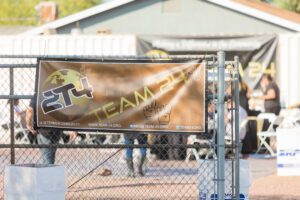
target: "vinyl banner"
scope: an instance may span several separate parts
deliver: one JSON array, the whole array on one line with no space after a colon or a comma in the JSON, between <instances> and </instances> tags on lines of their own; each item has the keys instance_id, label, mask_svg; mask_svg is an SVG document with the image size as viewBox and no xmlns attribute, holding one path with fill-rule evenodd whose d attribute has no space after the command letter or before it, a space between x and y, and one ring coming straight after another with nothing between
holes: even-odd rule
<instances>
[{"instance_id":1,"label":"vinyl banner","mask_svg":"<svg viewBox=\"0 0 300 200\"><path fill-rule=\"evenodd\" d=\"M188 36L152 36L150 35L138 36L137 48L139 55L147 55L151 56L159 54L160 55L175 55L214 54L218 51L225 51L226 55L225 61L234 60L234 56L239 56L240 62L239 72L241 76L250 87L253 88L257 87L263 73L267 73L274 77L276 72L275 59L277 43L277 39L276 35L270 34L268 35L241 35L233 36L235 35L209 36L198 37Z\"/></svg>"},{"instance_id":2,"label":"vinyl banner","mask_svg":"<svg viewBox=\"0 0 300 200\"><path fill-rule=\"evenodd\" d=\"M182 62L168 60L156 62L154 61L104 61L74 60L64 61L47 59L39 61L37 77L36 116L36 128L47 127L86 130L134 131L173 132L205 132L205 94L206 72L204 64L200 64L197 60L194 61Z\"/></svg>"},{"instance_id":3,"label":"vinyl banner","mask_svg":"<svg viewBox=\"0 0 300 200\"><path fill-rule=\"evenodd\" d=\"M300 136L300 130L299 126L294 128L278 128L276 129L277 137L277 175L280 176L300 176L300 142L299 144Z\"/></svg>"}]
</instances>

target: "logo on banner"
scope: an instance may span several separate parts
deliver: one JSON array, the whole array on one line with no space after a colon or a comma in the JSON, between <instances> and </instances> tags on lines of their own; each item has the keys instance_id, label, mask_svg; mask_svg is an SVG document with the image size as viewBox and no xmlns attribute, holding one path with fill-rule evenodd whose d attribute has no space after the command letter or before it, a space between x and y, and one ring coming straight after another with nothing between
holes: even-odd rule
<instances>
[{"instance_id":1,"label":"logo on banner","mask_svg":"<svg viewBox=\"0 0 300 200\"><path fill-rule=\"evenodd\" d=\"M144 115L145 119L150 120L154 118L157 118L159 124L161 125L165 125L169 124L171 116L172 107L170 105L166 104L160 104L155 101L152 102L152 103L144 107L143 110Z\"/></svg>"},{"instance_id":2,"label":"logo on banner","mask_svg":"<svg viewBox=\"0 0 300 200\"><path fill-rule=\"evenodd\" d=\"M145 53L145 55L151 57L156 56L160 57L161 56L168 56L168 53L162 50L154 49L155 50L151 50Z\"/></svg>"},{"instance_id":3,"label":"logo on banner","mask_svg":"<svg viewBox=\"0 0 300 200\"><path fill-rule=\"evenodd\" d=\"M82 112L87 109L88 103L88 99L93 99L93 87L90 85L87 77L83 76L78 72L74 70L67 69L63 69L53 73L48 77L44 83L49 89L41 93L43 97L41 104L42 109L44 114L48 114L51 113L68 108L73 109L80 109L76 111ZM73 121L75 117L71 117ZM75 113L72 110L71 113Z\"/></svg>"},{"instance_id":4,"label":"logo on banner","mask_svg":"<svg viewBox=\"0 0 300 200\"><path fill-rule=\"evenodd\" d=\"M294 149L292 150L279 150L278 156L281 157L296 157L298 154L298 157L300 153L300 149Z\"/></svg>"}]
</instances>

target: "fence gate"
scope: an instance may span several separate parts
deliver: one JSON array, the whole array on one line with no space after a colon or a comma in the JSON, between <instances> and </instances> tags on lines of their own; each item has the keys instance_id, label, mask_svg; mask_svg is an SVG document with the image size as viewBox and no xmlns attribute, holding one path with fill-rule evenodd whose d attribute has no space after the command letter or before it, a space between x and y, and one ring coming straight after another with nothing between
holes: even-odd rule
<instances>
[{"instance_id":1,"label":"fence gate","mask_svg":"<svg viewBox=\"0 0 300 200\"><path fill-rule=\"evenodd\" d=\"M133 145L125 141L123 131L113 131L79 130L76 139L72 141L66 130L57 145L37 144L36 135L32 135L26 127L25 116L30 103L35 93L36 73L38 58L34 56L27 56L5 55L0 56L0 149L1 197L3 198L4 192L3 188L4 168L10 164L41 163L41 148L57 148L55 164L63 165L66 171L68 190L66 198L72 199L186 199L208 200L213 199L229 199L228 195L235 196L239 191L239 156L238 111L234 105L238 105L238 90L237 86L238 76L237 72L238 60L225 62L225 52L218 52L219 55L179 56L149 59L159 61L168 60L176 61L175 63L196 61L205 67L205 116L205 131L201 133L187 133L181 130L172 132L164 131L160 132L150 131L139 139L144 142L139 143L136 139ZM133 160L136 177L128 177L128 163L126 159L126 148L133 148ZM146 159L143 168L145 176L138 175L139 162L141 158L140 148L146 148ZM229 98L234 100L227 104L232 106L229 113L225 112L225 103ZM65 60L71 60L92 59L89 57L73 58L61 56ZM226 125L223 119L231 112L231 120ZM105 58L93 58L93 61L105 60ZM118 62L132 58L118 58ZM149 60L148 58L133 58L138 60Z\"/></svg>"}]
</instances>

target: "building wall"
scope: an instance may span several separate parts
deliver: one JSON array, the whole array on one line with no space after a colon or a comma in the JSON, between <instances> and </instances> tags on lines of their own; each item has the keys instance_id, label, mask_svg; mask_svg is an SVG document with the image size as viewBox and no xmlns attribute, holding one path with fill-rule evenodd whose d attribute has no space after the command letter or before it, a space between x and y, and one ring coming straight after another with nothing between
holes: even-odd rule
<instances>
[{"instance_id":1,"label":"building wall","mask_svg":"<svg viewBox=\"0 0 300 200\"><path fill-rule=\"evenodd\" d=\"M226 34L239 33L243 34L256 33L287 33L292 31L274 24L250 17L244 14L234 11L200 0L174 0L170 1L154 0L143 0L134 2L83 20L75 24L76 23L58 29L58 33L70 33L71 29L79 26L85 34L95 34L100 29L110 29L113 34L164 34L173 35L212 34L221 33Z\"/></svg>"},{"instance_id":2,"label":"building wall","mask_svg":"<svg viewBox=\"0 0 300 200\"><path fill-rule=\"evenodd\" d=\"M79 35L75 36L65 35L50 35L48 36L33 36L29 37L7 36L0 36L0 55L20 55L43 56L112 56L136 56L136 37L133 35ZM0 60L0 65L4 61L6 60ZM8 63L12 62L10 59Z\"/></svg>"},{"instance_id":3,"label":"building wall","mask_svg":"<svg viewBox=\"0 0 300 200\"><path fill-rule=\"evenodd\" d=\"M283 99L285 106L290 106L297 103L300 103L300 58L300 34L282 34L279 36L279 40L277 56L278 59L277 64L277 71L276 75L281 91L281 95Z\"/></svg>"}]
</instances>

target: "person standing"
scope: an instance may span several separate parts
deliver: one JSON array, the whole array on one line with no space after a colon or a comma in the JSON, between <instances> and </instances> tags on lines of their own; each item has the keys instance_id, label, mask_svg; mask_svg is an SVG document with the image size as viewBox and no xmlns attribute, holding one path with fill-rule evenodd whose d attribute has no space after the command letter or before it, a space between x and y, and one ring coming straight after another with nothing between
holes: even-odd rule
<instances>
[{"instance_id":1,"label":"person standing","mask_svg":"<svg viewBox=\"0 0 300 200\"><path fill-rule=\"evenodd\" d=\"M147 144L147 134L133 133L125 133L124 135L125 141L125 145L132 145L134 144L134 140L137 139L139 144ZM134 167L133 158L133 148L127 147L126 150L126 162L128 170L127 176L130 177L135 177ZM140 148L140 153L141 155L138 164L138 175L141 176L145 176L145 172L144 172L143 168L146 158L146 153L147 149L144 147L142 148Z\"/></svg>"},{"instance_id":2,"label":"person standing","mask_svg":"<svg viewBox=\"0 0 300 200\"><path fill-rule=\"evenodd\" d=\"M43 128L36 130L33 127L33 120L34 106L34 102L32 99L28 108L26 111L26 116L25 118L26 122L26 126L29 131L37 136L37 140L38 144L58 144L63 134L63 131L61 130L56 129L52 128ZM54 148L40 148L40 151L42 159L42 163L45 164L54 164L55 162L55 158L57 147L52 147ZM69 131L70 139L73 140L76 138L77 134L75 131L71 131L70 133Z\"/></svg>"},{"instance_id":3,"label":"person standing","mask_svg":"<svg viewBox=\"0 0 300 200\"><path fill-rule=\"evenodd\" d=\"M265 112L268 113L273 113L277 115L279 115L280 109L281 109L280 104L280 91L277 85L269 74L264 74L261 79L260 84L262 88L264 95L256 97L257 98L263 100L264 100L264 104Z\"/></svg>"},{"instance_id":4,"label":"person standing","mask_svg":"<svg viewBox=\"0 0 300 200\"><path fill-rule=\"evenodd\" d=\"M7 104L11 104L9 103L13 102L13 107L16 115L20 120L20 122L23 128L24 127L25 129L25 116L26 110L21 108L20 103L20 99L9 99L7 103Z\"/></svg>"},{"instance_id":5,"label":"person standing","mask_svg":"<svg viewBox=\"0 0 300 200\"><path fill-rule=\"evenodd\" d=\"M21 139L23 136L24 138L26 133L28 138L28 139L31 145L37 143L36 138L37 137L29 132L27 135L27 132L23 131L26 129L26 120L25 122L26 114L26 109L23 109L20 105L20 99L9 99L7 103L8 104L10 104L12 101L13 103L14 110L17 118L17 120L15 120L17 123L17 128L18 126L23 130L16 133L16 139Z\"/></svg>"},{"instance_id":6,"label":"person standing","mask_svg":"<svg viewBox=\"0 0 300 200\"><path fill-rule=\"evenodd\" d=\"M235 138L235 102L230 100L227 102L227 106L228 112L224 112L228 115L226 116L225 117L225 124L230 127L228 129L230 130L228 133L231 137L231 129L233 128L234 137L233 135L234 140ZM239 137L241 142L245 137L247 132L247 127L246 125L242 126L240 125L242 124L247 120L248 116L248 115L245 109L240 105L238 106L239 110ZM230 126L232 125L233 127Z\"/></svg>"},{"instance_id":7,"label":"person standing","mask_svg":"<svg viewBox=\"0 0 300 200\"><path fill-rule=\"evenodd\" d=\"M251 96L252 91L251 90L247 84L242 80L241 76L239 76L239 80L238 84L239 90L239 98L240 106L247 112L248 116L250 111L249 106L249 100Z\"/></svg>"}]
</instances>

